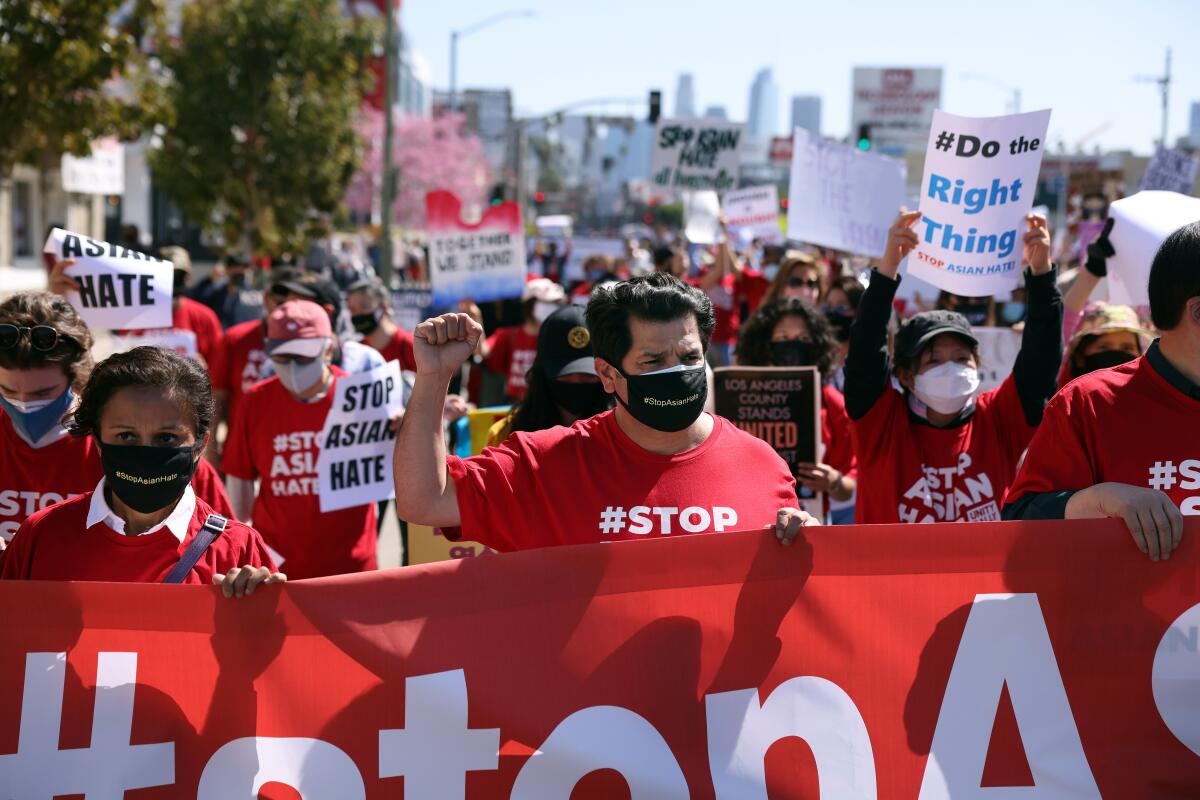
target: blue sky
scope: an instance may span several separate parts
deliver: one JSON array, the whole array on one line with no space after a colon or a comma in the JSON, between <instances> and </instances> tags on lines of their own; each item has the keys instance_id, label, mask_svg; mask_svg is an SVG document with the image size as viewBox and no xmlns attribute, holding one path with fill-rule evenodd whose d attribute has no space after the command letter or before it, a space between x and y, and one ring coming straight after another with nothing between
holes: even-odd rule
<instances>
[{"instance_id":1,"label":"blue sky","mask_svg":"<svg viewBox=\"0 0 1200 800\"><path fill-rule=\"evenodd\" d=\"M1174 51L1168 140L1186 134L1191 101L1200 101L1200 0L1163 0L1068 2L1013 0L1003 3L940 0L907 3L843 0L819 4L797 0L556 0L403 0L402 25L433 67L435 88L449 85L449 33L509 9L533 9L537 16L507 20L459 39L459 88L512 88L518 113L545 113L575 101L597 97L644 98L649 88L663 89L665 111L673 110L675 85L680 72L693 73L698 111L711 104L725 105L733 119L745 120L752 77L762 66L772 66L780 92L780 134L788 125L791 94L822 95L824 134L848 134L852 66L943 66L943 108L954 113L983 116L1004 113L1011 93L961 76L979 72L1022 90L1022 111L1051 107L1050 142L1066 141L1068 145L1107 125L1085 145L1149 153L1161 127L1158 86L1134 82L1134 75L1161 75L1167 46ZM645 114L645 102L628 110Z\"/></svg>"}]
</instances>

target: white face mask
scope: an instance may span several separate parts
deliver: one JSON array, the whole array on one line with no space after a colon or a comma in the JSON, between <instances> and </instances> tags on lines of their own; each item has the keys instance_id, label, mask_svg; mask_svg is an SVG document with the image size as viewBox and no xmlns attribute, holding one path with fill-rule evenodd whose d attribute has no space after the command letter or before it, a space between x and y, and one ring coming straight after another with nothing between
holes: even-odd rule
<instances>
[{"instance_id":1,"label":"white face mask","mask_svg":"<svg viewBox=\"0 0 1200 800\"><path fill-rule=\"evenodd\" d=\"M913 392L917 399L933 410L943 414L956 414L962 411L978 389L980 384L978 370L973 367L955 362L946 362L915 376Z\"/></svg>"},{"instance_id":2,"label":"white face mask","mask_svg":"<svg viewBox=\"0 0 1200 800\"><path fill-rule=\"evenodd\" d=\"M535 320L540 324L553 313L561 307L559 304L539 301L535 303L532 314Z\"/></svg>"},{"instance_id":3,"label":"white face mask","mask_svg":"<svg viewBox=\"0 0 1200 800\"><path fill-rule=\"evenodd\" d=\"M295 362L280 363L276 362L273 365L276 375L285 388L294 395L299 395L312 388L322 377L325 366L324 358L328 345L327 343L319 355L309 364L299 364Z\"/></svg>"}]
</instances>

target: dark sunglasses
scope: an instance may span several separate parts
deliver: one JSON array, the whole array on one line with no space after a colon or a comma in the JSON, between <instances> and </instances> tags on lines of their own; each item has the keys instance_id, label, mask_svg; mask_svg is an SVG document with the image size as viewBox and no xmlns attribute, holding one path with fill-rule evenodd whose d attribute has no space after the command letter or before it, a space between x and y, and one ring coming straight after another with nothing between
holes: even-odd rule
<instances>
[{"instance_id":1,"label":"dark sunglasses","mask_svg":"<svg viewBox=\"0 0 1200 800\"><path fill-rule=\"evenodd\" d=\"M46 325L26 326L19 326L7 324L0 324L0 349L10 349L16 347L24 334L28 334L33 349L44 352L52 350L60 340L60 333L52 327ZM69 339L64 334L63 339Z\"/></svg>"},{"instance_id":2,"label":"dark sunglasses","mask_svg":"<svg viewBox=\"0 0 1200 800\"><path fill-rule=\"evenodd\" d=\"M788 286L794 288L805 287L819 289L820 287L820 281L817 279L805 279L792 277L788 281Z\"/></svg>"}]
</instances>

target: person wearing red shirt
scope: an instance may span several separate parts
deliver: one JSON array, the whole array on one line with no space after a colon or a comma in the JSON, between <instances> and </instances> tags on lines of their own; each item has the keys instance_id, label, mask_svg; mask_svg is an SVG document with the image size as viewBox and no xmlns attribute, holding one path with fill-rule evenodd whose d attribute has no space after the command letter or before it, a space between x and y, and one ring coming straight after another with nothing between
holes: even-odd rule
<instances>
[{"instance_id":1,"label":"person wearing red shirt","mask_svg":"<svg viewBox=\"0 0 1200 800\"><path fill-rule=\"evenodd\" d=\"M558 545L773 527L780 540L789 544L804 526L816 520L794 507L795 483L783 461L766 443L703 411L707 393L704 353L714 323L711 303L704 294L669 275L656 274L598 288L588 306L587 317L597 373L606 391L616 396L617 408L567 426L513 434L503 443L469 459L447 458L440 421L447 385L482 337L482 327L465 314L446 314L423 322L415 331L416 379L395 452L396 504L405 519L445 528L461 526L463 536L501 551Z\"/></svg>"},{"instance_id":2,"label":"person wearing red shirt","mask_svg":"<svg viewBox=\"0 0 1200 800\"><path fill-rule=\"evenodd\" d=\"M375 281L365 281L354 284L348 291L346 302L353 326L358 333L363 336L362 342L378 350L386 361L397 360L404 371L415 371L412 334L398 326L392 317L388 295L383 286Z\"/></svg>"},{"instance_id":3,"label":"person wearing red shirt","mask_svg":"<svg viewBox=\"0 0 1200 800\"><path fill-rule=\"evenodd\" d=\"M526 376L536 356L538 331L542 322L560 306L566 302L565 292L561 286L546 278L536 278L525 283L522 295L523 324L519 326L500 328L480 343L478 353L487 369L507 375L506 396L514 404L524 398L527 390ZM478 308L472 304L468 312L478 323L482 316Z\"/></svg>"},{"instance_id":4,"label":"person wearing red shirt","mask_svg":"<svg viewBox=\"0 0 1200 800\"><path fill-rule=\"evenodd\" d=\"M1023 246L1028 314L1021 347L1012 372L998 388L978 395L978 343L967 320L955 311L939 310L921 313L906 322L895 336L895 368L888 348L888 327L901 262L919 241L913 227L921 216L919 212L902 212L889 231L885 252L862 297L851 331L845 370L845 407L854 427L859 483L866 489L858 497L855 521L861 523L980 521L998 520L1006 489L1056 387L1056 374L1062 358L1062 304L1050 258L1050 237L1044 219L1030 214ZM891 389L893 374L904 392Z\"/></svg>"},{"instance_id":5,"label":"person wearing red shirt","mask_svg":"<svg viewBox=\"0 0 1200 800\"><path fill-rule=\"evenodd\" d=\"M836 351L833 332L826 318L806 301L793 298L768 304L750 317L742 327L736 357L737 365L790 367L816 366L822 378L820 417L822 456L816 463L797 464L797 481L810 492L824 494L827 504L832 500L845 502L853 498L856 487L856 468L850 422L841 393L824 380L831 372Z\"/></svg>"},{"instance_id":6,"label":"person wearing red shirt","mask_svg":"<svg viewBox=\"0 0 1200 800\"><path fill-rule=\"evenodd\" d=\"M322 307L308 300L291 300L279 306L268 319L267 348L276 375L254 386L244 397L227 439L223 460L230 496L239 519L252 521L292 578L307 578L376 569L376 515L374 503L322 514L317 493L318 440L333 399L337 379L347 373L332 365L333 337L329 317ZM254 480L261 480L255 495Z\"/></svg>"},{"instance_id":7,"label":"person wearing red shirt","mask_svg":"<svg viewBox=\"0 0 1200 800\"><path fill-rule=\"evenodd\" d=\"M192 272L190 257L186 249L178 246L171 246L160 249L160 255L172 262L175 267L172 308L172 324L170 328L124 331L120 333L137 336L149 333L187 332L195 336L196 351L201 362L211 371L221 369L222 349L224 333L217 315L207 306L186 296L185 292Z\"/></svg>"},{"instance_id":8,"label":"person wearing red shirt","mask_svg":"<svg viewBox=\"0 0 1200 800\"><path fill-rule=\"evenodd\" d=\"M140 347L112 356L93 369L71 418L70 435L92 438L99 448L104 474L93 490L34 513L22 523L0 563L0 579L171 582L222 585L226 597L251 594L259 584L282 582L260 537L253 529L217 515L212 507L197 497L190 484L210 429L214 404L208 377L196 362L161 348ZM210 539L209 530L220 531Z\"/></svg>"},{"instance_id":9,"label":"person wearing red shirt","mask_svg":"<svg viewBox=\"0 0 1200 800\"><path fill-rule=\"evenodd\" d=\"M1008 494L1004 515L1006 519L1119 518L1125 521L1139 549L1155 560L1166 558L1179 545L1183 531L1183 516L1200 516L1200 268L1200 221L1178 229L1163 242L1151 265L1148 294L1152 321L1161 334L1143 355L1120 366L1092 371L1065 386L1048 405L1042 426L1032 441L1021 470Z\"/></svg>"}]
</instances>

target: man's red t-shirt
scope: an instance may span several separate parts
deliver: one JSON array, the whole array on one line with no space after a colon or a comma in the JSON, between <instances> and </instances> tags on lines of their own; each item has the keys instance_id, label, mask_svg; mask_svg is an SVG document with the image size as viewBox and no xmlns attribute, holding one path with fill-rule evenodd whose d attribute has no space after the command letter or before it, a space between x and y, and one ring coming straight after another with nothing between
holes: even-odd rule
<instances>
[{"instance_id":1,"label":"man's red t-shirt","mask_svg":"<svg viewBox=\"0 0 1200 800\"><path fill-rule=\"evenodd\" d=\"M1145 355L1124 365L1089 373L1068 384L1048 403L1043 420L1031 443L1021 470L1008 493L1008 503L1026 494L1078 490L1106 481L1162 490L1186 515L1200 515L1200 400L1186 395L1157 372Z\"/></svg>"},{"instance_id":2,"label":"man's red t-shirt","mask_svg":"<svg viewBox=\"0 0 1200 800\"><path fill-rule=\"evenodd\" d=\"M245 395L226 442L222 465L226 474L246 480L262 479L252 510L252 522L268 544L283 557L280 567L293 579L308 578L376 569L376 511L374 503L322 514L319 509L317 465L320 433L333 400L337 378L347 374L334 366L335 379L323 399L305 404L294 398L275 376L256 385Z\"/></svg>"},{"instance_id":3,"label":"man's red t-shirt","mask_svg":"<svg viewBox=\"0 0 1200 800\"><path fill-rule=\"evenodd\" d=\"M160 582L179 560L213 509L199 497L188 528L188 536L181 542L167 527L141 536L119 534L102 521L86 528L92 490L38 512L24 522L0 561L0 579L79 581ZM230 519L225 530L207 549L183 582L191 584L212 584L213 576L241 566L266 566L274 572L275 567L256 530Z\"/></svg>"},{"instance_id":4,"label":"man's red t-shirt","mask_svg":"<svg viewBox=\"0 0 1200 800\"><path fill-rule=\"evenodd\" d=\"M522 399L527 391L526 375L536 357L537 335L526 332L522 325L497 329L488 340L489 354L483 363L491 370L507 375L506 394L515 400Z\"/></svg>"},{"instance_id":5,"label":"man's red t-shirt","mask_svg":"<svg viewBox=\"0 0 1200 800\"><path fill-rule=\"evenodd\" d=\"M416 365L414 351L414 340L412 334L401 328L397 328L391 340L379 351L386 361L398 360L401 370L416 372Z\"/></svg>"},{"instance_id":6,"label":"man's red t-shirt","mask_svg":"<svg viewBox=\"0 0 1200 800\"><path fill-rule=\"evenodd\" d=\"M79 438L67 436L40 448L32 448L13 430L11 419L0 409L0 535L8 541L22 522L34 513L51 505L92 490L104 474L98 449L91 436ZM191 483L196 496L205 501L221 515L233 518L231 505L219 476L213 466L201 458Z\"/></svg>"},{"instance_id":7,"label":"man's red t-shirt","mask_svg":"<svg viewBox=\"0 0 1200 800\"><path fill-rule=\"evenodd\" d=\"M887 388L863 418L852 420L859 482L855 522L869 524L1000 520L1000 508L1021 456L1036 430L1028 424L1011 374L1000 386L977 397L975 413L963 424L945 429L911 421L906 396Z\"/></svg>"},{"instance_id":8,"label":"man's red t-shirt","mask_svg":"<svg viewBox=\"0 0 1200 800\"><path fill-rule=\"evenodd\" d=\"M796 506L795 485L786 464L768 445L717 416L710 436L695 449L673 455L654 454L639 447L620 428L612 410L566 427L559 426L532 433L521 432L469 459L448 458L448 469L456 488L463 537L503 552L553 545L641 539L659 536L758 529L776 524L778 509Z\"/></svg>"},{"instance_id":9,"label":"man's red t-shirt","mask_svg":"<svg viewBox=\"0 0 1200 800\"><path fill-rule=\"evenodd\" d=\"M235 413L245 393L261 379L262 370L267 360L265 348L265 326L261 320L252 320L229 327L225 332L220 362L216 365L210 365L210 374L214 390L228 392L228 407L226 419L231 425Z\"/></svg>"},{"instance_id":10,"label":"man's red t-shirt","mask_svg":"<svg viewBox=\"0 0 1200 800\"><path fill-rule=\"evenodd\" d=\"M157 331L180 330L193 332L196 338L197 350L211 374L222 369L224 334L218 317L210 308L185 296L181 296L177 307L173 308L172 323L170 328L153 329ZM143 329L120 331L121 334L139 336L152 331Z\"/></svg>"},{"instance_id":11,"label":"man's red t-shirt","mask_svg":"<svg viewBox=\"0 0 1200 800\"><path fill-rule=\"evenodd\" d=\"M740 303L745 302L749 314L755 313L760 307L766 294L770 287L771 282L762 272L746 268L739 276L737 283L737 296Z\"/></svg>"}]
</instances>

